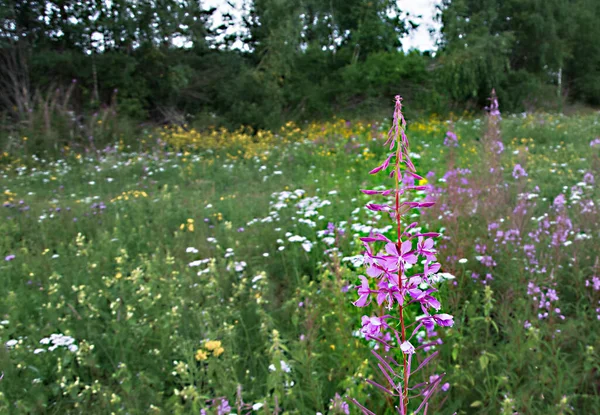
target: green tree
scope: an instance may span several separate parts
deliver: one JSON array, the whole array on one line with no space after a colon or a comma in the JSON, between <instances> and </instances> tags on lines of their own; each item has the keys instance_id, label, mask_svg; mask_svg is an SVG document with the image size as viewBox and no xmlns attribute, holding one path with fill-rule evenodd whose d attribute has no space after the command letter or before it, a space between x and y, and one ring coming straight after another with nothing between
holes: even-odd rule
<instances>
[{"instance_id":1,"label":"green tree","mask_svg":"<svg viewBox=\"0 0 600 415\"><path fill-rule=\"evenodd\" d=\"M439 58L441 78L452 99L461 102L471 101L481 107L493 86L497 89L502 102L511 109L518 109L527 100L536 96L544 96L545 91L557 89L559 77L571 56L573 30L572 7L567 0L549 0L545 1L531 0L444 0L441 7L442 35Z\"/></svg>"}]
</instances>

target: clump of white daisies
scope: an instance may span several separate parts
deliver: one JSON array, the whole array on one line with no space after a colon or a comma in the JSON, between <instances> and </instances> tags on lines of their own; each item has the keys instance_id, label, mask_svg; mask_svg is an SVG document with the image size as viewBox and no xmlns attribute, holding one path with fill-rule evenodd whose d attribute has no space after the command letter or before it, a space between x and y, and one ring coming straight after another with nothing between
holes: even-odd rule
<instances>
[{"instance_id":1,"label":"clump of white daisies","mask_svg":"<svg viewBox=\"0 0 600 415\"><path fill-rule=\"evenodd\" d=\"M41 339L39 343L43 345L49 346L47 350L52 352L53 351L60 347L63 347L74 353L78 351L78 347L75 343L75 338L61 334L52 334L48 337ZM39 348L34 350L35 354L46 352L46 348Z\"/></svg>"}]
</instances>

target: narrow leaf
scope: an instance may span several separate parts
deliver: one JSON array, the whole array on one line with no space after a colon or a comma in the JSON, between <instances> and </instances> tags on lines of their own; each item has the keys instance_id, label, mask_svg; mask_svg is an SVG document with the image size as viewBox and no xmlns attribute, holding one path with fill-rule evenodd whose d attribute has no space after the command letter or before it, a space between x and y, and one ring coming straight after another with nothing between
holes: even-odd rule
<instances>
[{"instance_id":1,"label":"narrow leaf","mask_svg":"<svg viewBox=\"0 0 600 415\"><path fill-rule=\"evenodd\" d=\"M356 399L352 398L348 399L362 410L363 414L370 415L377 415L359 403Z\"/></svg>"},{"instance_id":2,"label":"narrow leaf","mask_svg":"<svg viewBox=\"0 0 600 415\"><path fill-rule=\"evenodd\" d=\"M378 383L373 381L369 379L367 379L366 382L378 388L386 393L393 396L397 396L397 394L392 391L391 391Z\"/></svg>"}]
</instances>

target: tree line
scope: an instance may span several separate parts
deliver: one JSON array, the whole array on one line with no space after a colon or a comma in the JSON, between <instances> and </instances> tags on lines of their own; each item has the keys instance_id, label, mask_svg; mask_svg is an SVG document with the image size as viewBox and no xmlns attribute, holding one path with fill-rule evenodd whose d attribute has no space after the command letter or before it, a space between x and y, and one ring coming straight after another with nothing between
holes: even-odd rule
<instances>
[{"instance_id":1,"label":"tree line","mask_svg":"<svg viewBox=\"0 0 600 415\"><path fill-rule=\"evenodd\" d=\"M5 120L23 119L36 101L57 90L69 90L69 104L74 113L92 112L113 105L121 115L135 120L168 123L196 122L202 125L249 126L257 128L274 128L289 120L305 120L334 116L369 116L388 106L390 98L399 91L405 95L412 111L435 112L481 108L493 87L497 91L504 110L519 111L540 108L559 109L565 102L600 105L600 1L588 0L442 0L437 13L442 26L437 52L402 51L402 37L415 28L414 18L401 10L395 0L245 0L243 19L234 23L234 16L224 15L220 27L213 24L216 11L195 0L6 0L0 4L0 110Z\"/></svg>"}]
</instances>

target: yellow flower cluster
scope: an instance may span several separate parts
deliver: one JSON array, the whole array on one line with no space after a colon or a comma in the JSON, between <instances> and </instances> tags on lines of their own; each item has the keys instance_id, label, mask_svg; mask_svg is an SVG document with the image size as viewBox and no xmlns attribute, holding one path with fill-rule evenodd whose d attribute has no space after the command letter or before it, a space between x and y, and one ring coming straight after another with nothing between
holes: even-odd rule
<instances>
[{"instance_id":1,"label":"yellow flower cluster","mask_svg":"<svg viewBox=\"0 0 600 415\"><path fill-rule=\"evenodd\" d=\"M187 219L186 223L182 223L180 226L180 230L184 230L186 229L190 232L194 232L194 219L188 218L190 219Z\"/></svg>"},{"instance_id":2,"label":"yellow flower cluster","mask_svg":"<svg viewBox=\"0 0 600 415\"><path fill-rule=\"evenodd\" d=\"M426 121L420 121L412 122L410 126L411 131L415 131L424 132L427 134L439 134L443 133L447 130L447 126L445 122L441 120L434 114Z\"/></svg>"},{"instance_id":3,"label":"yellow flower cluster","mask_svg":"<svg viewBox=\"0 0 600 415\"><path fill-rule=\"evenodd\" d=\"M335 120L327 123L310 123L301 128L293 122L289 122L276 131L261 130L254 132L249 128L243 127L233 131L222 128L203 131L181 127L167 127L160 131L160 137L165 143L178 149L225 151L229 159L263 157L276 146L305 141L318 142L334 142L339 143L340 139L344 140L364 134L375 127L374 133L378 131L377 125L363 122L348 122L344 120Z\"/></svg>"},{"instance_id":4,"label":"yellow flower cluster","mask_svg":"<svg viewBox=\"0 0 600 415\"><path fill-rule=\"evenodd\" d=\"M221 341L216 340L207 341L204 345L205 350L199 348L196 352L195 357L197 361L203 361L208 359L210 352L215 357L219 357L225 351L222 345Z\"/></svg>"},{"instance_id":5,"label":"yellow flower cluster","mask_svg":"<svg viewBox=\"0 0 600 415\"><path fill-rule=\"evenodd\" d=\"M278 144L285 144L290 141L290 137L286 135L279 136L279 135L269 131L259 131L255 134L252 134L251 130L246 128L242 128L232 131L223 128L206 131L199 131L195 129L185 129L181 127L168 127L160 132L161 139L169 145L179 149L188 148L195 150L223 150L227 152L229 158L237 158L242 157L247 159L264 154L274 146Z\"/></svg>"},{"instance_id":6,"label":"yellow flower cluster","mask_svg":"<svg viewBox=\"0 0 600 415\"><path fill-rule=\"evenodd\" d=\"M129 190L131 191L122 192L122 194L110 200L113 203L117 201L125 200L126 201L130 199L147 198L148 196L146 192L145 191Z\"/></svg>"},{"instance_id":7,"label":"yellow flower cluster","mask_svg":"<svg viewBox=\"0 0 600 415\"><path fill-rule=\"evenodd\" d=\"M8 190L5 190L3 194L5 198L5 203L13 203L15 198L17 194L12 192Z\"/></svg>"},{"instance_id":8,"label":"yellow flower cluster","mask_svg":"<svg viewBox=\"0 0 600 415\"><path fill-rule=\"evenodd\" d=\"M202 361L207 360L208 356L207 352L201 349L198 349L195 355L196 360L198 361Z\"/></svg>"}]
</instances>

